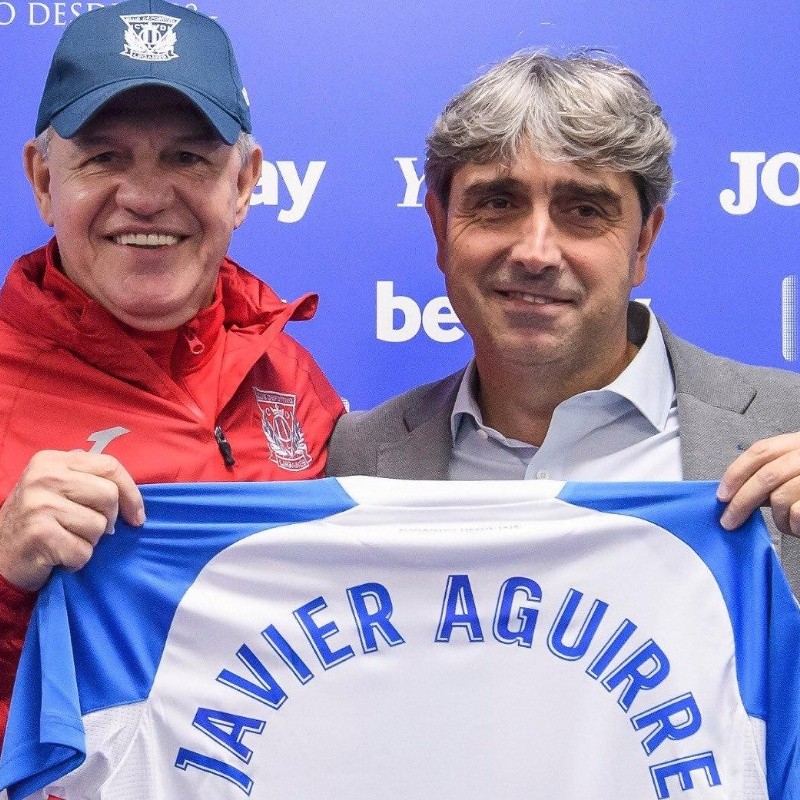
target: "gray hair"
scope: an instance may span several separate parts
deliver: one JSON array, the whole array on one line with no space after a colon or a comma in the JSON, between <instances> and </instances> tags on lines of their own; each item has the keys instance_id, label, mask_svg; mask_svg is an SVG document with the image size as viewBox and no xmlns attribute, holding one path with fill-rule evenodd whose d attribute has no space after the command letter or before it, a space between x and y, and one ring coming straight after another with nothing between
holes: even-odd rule
<instances>
[{"instance_id":1,"label":"gray hair","mask_svg":"<svg viewBox=\"0 0 800 800\"><path fill-rule=\"evenodd\" d=\"M36 148L38 152L44 161L47 161L49 157L50 147L54 132L53 126L49 126L33 140Z\"/></svg>"},{"instance_id":2,"label":"gray hair","mask_svg":"<svg viewBox=\"0 0 800 800\"><path fill-rule=\"evenodd\" d=\"M241 131L234 145L238 153L240 161L240 166L244 167L258 145L254 137L251 134ZM48 160L50 148L54 132L53 126L48 126L45 130L34 139L34 144L37 150L44 161Z\"/></svg>"},{"instance_id":3,"label":"gray hair","mask_svg":"<svg viewBox=\"0 0 800 800\"><path fill-rule=\"evenodd\" d=\"M446 208L454 172L465 163L512 162L522 145L530 145L538 156L550 162L574 162L582 166L630 173L638 192L644 220L655 206L670 199L674 179L669 161L675 142L643 79L631 69L608 58L606 54L583 51L560 58L543 51L522 50L497 64L470 84L445 107L428 138L425 169L427 186Z\"/></svg>"},{"instance_id":4,"label":"gray hair","mask_svg":"<svg viewBox=\"0 0 800 800\"><path fill-rule=\"evenodd\" d=\"M258 146L257 142L252 134L241 131L234 145L238 152L240 160L240 167L244 167L247 163L255 150Z\"/></svg>"}]
</instances>

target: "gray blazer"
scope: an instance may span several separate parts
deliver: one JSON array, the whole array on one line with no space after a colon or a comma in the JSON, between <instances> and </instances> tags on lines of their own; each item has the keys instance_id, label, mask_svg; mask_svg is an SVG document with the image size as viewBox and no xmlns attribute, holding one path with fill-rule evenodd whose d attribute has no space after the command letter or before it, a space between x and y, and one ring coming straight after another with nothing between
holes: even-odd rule
<instances>
[{"instance_id":1,"label":"gray blazer","mask_svg":"<svg viewBox=\"0 0 800 800\"><path fill-rule=\"evenodd\" d=\"M800 431L800 375L782 370L749 366L710 354L675 336L660 322L675 377L683 470L685 479L718 479L738 454L759 439L787 432ZM327 474L331 476L364 475L410 479L447 479L451 451L450 417L463 370L438 381L406 392L367 412L352 412L341 417L330 442ZM800 597L800 539L779 535L767 510L765 517L796 597Z\"/></svg>"}]
</instances>

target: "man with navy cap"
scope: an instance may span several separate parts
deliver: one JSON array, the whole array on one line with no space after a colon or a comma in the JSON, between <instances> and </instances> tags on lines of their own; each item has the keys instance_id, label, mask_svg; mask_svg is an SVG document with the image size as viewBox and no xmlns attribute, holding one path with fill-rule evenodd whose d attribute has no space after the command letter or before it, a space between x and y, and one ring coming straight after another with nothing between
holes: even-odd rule
<instances>
[{"instance_id":1,"label":"man with navy cap","mask_svg":"<svg viewBox=\"0 0 800 800\"><path fill-rule=\"evenodd\" d=\"M24 164L41 217L56 233L48 244L14 263L0 294L0 596L0 735L3 728L19 651L36 593L56 565L78 570L89 559L100 536L112 531L118 514L133 525L146 518L137 483L316 478L323 474L327 439L343 406L310 355L282 330L287 321L312 317L317 303L313 294L289 304L226 256L232 233L243 221L262 165L262 153L252 137L248 100L227 35L216 22L196 12L158 0L131 0L80 15L65 31L56 49L40 105L34 139L24 147Z\"/></svg>"}]
</instances>

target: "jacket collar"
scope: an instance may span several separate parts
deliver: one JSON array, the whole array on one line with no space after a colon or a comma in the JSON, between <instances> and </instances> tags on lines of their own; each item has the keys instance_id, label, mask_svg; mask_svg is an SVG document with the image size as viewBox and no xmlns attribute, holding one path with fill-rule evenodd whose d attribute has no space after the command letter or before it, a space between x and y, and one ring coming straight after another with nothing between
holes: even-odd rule
<instances>
[{"instance_id":1,"label":"jacket collar","mask_svg":"<svg viewBox=\"0 0 800 800\"><path fill-rule=\"evenodd\" d=\"M175 332L165 333L182 350L171 357L171 374L151 358L147 351L157 349L157 337L137 335L67 278L59 269L57 244L54 238L44 247L22 257L14 263L0 292L0 319L30 336L64 349L106 373L166 397L176 395L176 377L185 370L196 368L225 330L228 334L227 348L236 354L230 370L223 373L226 386L220 388L221 394L230 395L289 320L304 320L313 317L317 306L317 295L306 295L291 303L281 301L271 288L226 257L221 265L214 302Z\"/></svg>"},{"instance_id":2,"label":"jacket collar","mask_svg":"<svg viewBox=\"0 0 800 800\"><path fill-rule=\"evenodd\" d=\"M735 362L724 360L721 369L720 359L677 337L659 320L660 325L675 380L684 474L685 479L714 479L719 477L732 460L764 433L763 428L756 432L745 413L756 396L757 390L742 374ZM427 389L413 394L413 399L403 412L403 420L409 436L381 443L378 457L380 462L392 467L391 474L404 474L418 478L446 478L452 445L449 423L463 369ZM629 316L629 339L641 344L646 331L648 310L633 303ZM406 472L398 471L401 462Z\"/></svg>"}]
</instances>

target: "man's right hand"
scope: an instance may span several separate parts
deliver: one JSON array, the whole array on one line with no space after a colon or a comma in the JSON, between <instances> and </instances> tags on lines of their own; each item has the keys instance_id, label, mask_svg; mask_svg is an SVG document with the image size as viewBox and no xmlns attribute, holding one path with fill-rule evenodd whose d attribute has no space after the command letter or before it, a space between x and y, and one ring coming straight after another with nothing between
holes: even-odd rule
<instances>
[{"instance_id":1,"label":"man's right hand","mask_svg":"<svg viewBox=\"0 0 800 800\"><path fill-rule=\"evenodd\" d=\"M144 524L145 514L141 495L131 476L118 460L110 455L77 451L41 451L32 458L0 510L0 574L11 584L30 591L37 591L43 586L55 566L62 566L71 571L78 570L87 563L100 537L112 531L118 515L131 525Z\"/></svg>"}]
</instances>

